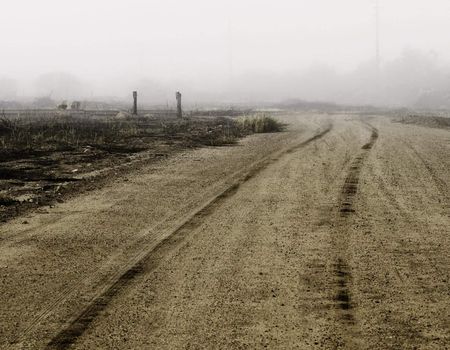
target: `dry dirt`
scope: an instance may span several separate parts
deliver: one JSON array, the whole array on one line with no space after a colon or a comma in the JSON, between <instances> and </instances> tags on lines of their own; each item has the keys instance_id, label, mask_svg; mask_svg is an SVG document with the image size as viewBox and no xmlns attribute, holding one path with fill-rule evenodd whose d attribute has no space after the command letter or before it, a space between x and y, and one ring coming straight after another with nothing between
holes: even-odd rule
<instances>
[{"instance_id":1,"label":"dry dirt","mask_svg":"<svg viewBox=\"0 0 450 350\"><path fill-rule=\"evenodd\" d=\"M450 343L450 286L449 282L450 250L450 135L448 130L395 123L383 116L299 114L283 117L292 124L289 132L251 136L230 147L198 149L179 154L118 179L107 186L34 214L0 225L0 348L5 349L297 349L447 349Z\"/></svg>"}]
</instances>

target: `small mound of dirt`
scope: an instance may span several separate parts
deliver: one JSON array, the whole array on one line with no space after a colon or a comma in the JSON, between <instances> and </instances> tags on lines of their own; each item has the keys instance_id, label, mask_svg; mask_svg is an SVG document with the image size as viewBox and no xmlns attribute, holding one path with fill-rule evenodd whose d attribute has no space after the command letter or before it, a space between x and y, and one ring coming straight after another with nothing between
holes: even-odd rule
<instances>
[{"instance_id":1,"label":"small mound of dirt","mask_svg":"<svg viewBox=\"0 0 450 350\"><path fill-rule=\"evenodd\" d=\"M433 128L450 129L450 118L446 117L426 115L410 115L406 116L402 116L394 118L394 122L402 123L407 124L414 124Z\"/></svg>"}]
</instances>

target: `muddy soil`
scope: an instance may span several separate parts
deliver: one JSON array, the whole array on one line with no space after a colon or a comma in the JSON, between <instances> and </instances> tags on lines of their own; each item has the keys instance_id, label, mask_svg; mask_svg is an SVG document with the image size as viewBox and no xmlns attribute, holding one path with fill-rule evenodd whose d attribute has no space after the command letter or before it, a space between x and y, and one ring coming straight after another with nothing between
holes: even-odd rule
<instances>
[{"instance_id":1,"label":"muddy soil","mask_svg":"<svg viewBox=\"0 0 450 350\"><path fill-rule=\"evenodd\" d=\"M249 136L233 147L190 150L140 169L99 189L26 217L13 220L0 226L0 291L5 301L0 306L0 347L7 349L90 349L95 348L134 349L446 349L449 344L450 294L449 273L450 181L449 134L447 130L394 123L387 117L337 114L321 115L300 113L284 116L292 125L287 133Z\"/></svg>"}]
</instances>

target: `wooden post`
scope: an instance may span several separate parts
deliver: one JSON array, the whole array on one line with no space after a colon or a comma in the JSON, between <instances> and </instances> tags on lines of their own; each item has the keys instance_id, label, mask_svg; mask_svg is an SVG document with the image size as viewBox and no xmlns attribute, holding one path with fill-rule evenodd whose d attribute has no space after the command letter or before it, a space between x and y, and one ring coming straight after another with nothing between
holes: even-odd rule
<instances>
[{"instance_id":1,"label":"wooden post","mask_svg":"<svg viewBox=\"0 0 450 350\"><path fill-rule=\"evenodd\" d=\"M181 100L182 96L180 92L176 92L177 108L177 116L178 118L182 118L182 111Z\"/></svg>"},{"instance_id":2,"label":"wooden post","mask_svg":"<svg viewBox=\"0 0 450 350\"><path fill-rule=\"evenodd\" d=\"M137 91L133 91L133 109L132 113L133 115L137 115Z\"/></svg>"}]
</instances>

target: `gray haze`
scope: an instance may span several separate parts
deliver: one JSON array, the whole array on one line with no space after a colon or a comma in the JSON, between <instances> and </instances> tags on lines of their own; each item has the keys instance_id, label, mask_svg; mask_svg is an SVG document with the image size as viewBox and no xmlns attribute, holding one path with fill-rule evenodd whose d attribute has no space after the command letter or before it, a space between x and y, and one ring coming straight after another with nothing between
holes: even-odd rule
<instances>
[{"instance_id":1,"label":"gray haze","mask_svg":"<svg viewBox=\"0 0 450 350\"><path fill-rule=\"evenodd\" d=\"M280 0L276 1L260 0L79 0L75 1L47 0L4 0L2 6L0 72L0 100L29 99L36 97L51 97L55 99L127 99L134 88L139 90L141 100L151 104L172 103L174 91L180 89L190 104L210 102L268 102L289 99L322 100L342 103L390 105L395 106L410 105L450 107L450 47L448 37L450 30L450 2L446 0L380 0L380 42L381 64L378 70L375 61L375 0Z\"/></svg>"}]
</instances>

